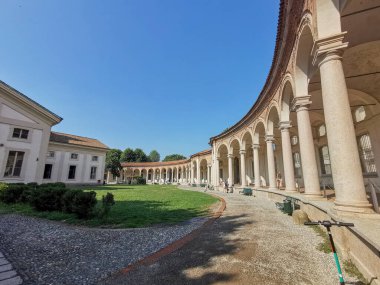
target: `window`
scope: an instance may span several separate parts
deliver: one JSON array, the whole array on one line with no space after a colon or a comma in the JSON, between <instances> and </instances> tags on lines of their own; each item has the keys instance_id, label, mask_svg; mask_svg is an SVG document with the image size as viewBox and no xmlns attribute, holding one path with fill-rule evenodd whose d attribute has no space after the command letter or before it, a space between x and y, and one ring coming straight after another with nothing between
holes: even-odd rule
<instances>
[{"instance_id":1,"label":"window","mask_svg":"<svg viewBox=\"0 0 380 285\"><path fill-rule=\"evenodd\" d=\"M25 153L26 152L14 151L10 151L8 157L5 170L4 177L20 177L22 165Z\"/></svg>"},{"instance_id":2,"label":"window","mask_svg":"<svg viewBox=\"0 0 380 285\"><path fill-rule=\"evenodd\" d=\"M49 158L54 158L55 156L55 152L53 151L48 151L47 156Z\"/></svg>"},{"instance_id":3,"label":"window","mask_svg":"<svg viewBox=\"0 0 380 285\"><path fill-rule=\"evenodd\" d=\"M45 164L44 174L43 175L43 179L51 179L52 167L54 166L51 164Z\"/></svg>"},{"instance_id":4,"label":"window","mask_svg":"<svg viewBox=\"0 0 380 285\"><path fill-rule=\"evenodd\" d=\"M376 174L377 172L375 161L375 157L373 152L371 143L370 138L368 134L363 134L365 135L362 135L357 138L359 154L361 162L363 172L369 174Z\"/></svg>"},{"instance_id":5,"label":"window","mask_svg":"<svg viewBox=\"0 0 380 285\"><path fill-rule=\"evenodd\" d=\"M75 165L71 165L70 164L69 169L68 179L75 179L76 167Z\"/></svg>"},{"instance_id":6,"label":"window","mask_svg":"<svg viewBox=\"0 0 380 285\"><path fill-rule=\"evenodd\" d=\"M323 125L319 126L318 131L319 136L322 137L326 135L326 127L324 123Z\"/></svg>"},{"instance_id":7,"label":"window","mask_svg":"<svg viewBox=\"0 0 380 285\"><path fill-rule=\"evenodd\" d=\"M91 167L90 175L90 179L96 179L96 175L97 167L93 167L95 166Z\"/></svg>"},{"instance_id":8,"label":"window","mask_svg":"<svg viewBox=\"0 0 380 285\"><path fill-rule=\"evenodd\" d=\"M78 159L78 154L76 153L71 153L71 159L76 159L74 160Z\"/></svg>"},{"instance_id":9,"label":"window","mask_svg":"<svg viewBox=\"0 0 380 285\"><path fill-rule=\"evenodd\" d=\"M92 161L98 161L98 156L92 156Z\"/></svg>"},{"instance_id":10,"label":"window","mask_svg":"<svg viewBox=\"0 0 380 285\"><path fill-rule=\"evenodd\" d=\"M326 175L330 175L332 174L331 169L331 164L329 154L328 146L326 145L324 146L322 146L319 150L320 160L321 170L321 174Z\"/></svg>"},{"instance_id":11,"label":"window","mask_svg":"<svg viewBox=\"0 0 380 285\"><path fill-rule=\"evenodd\" d=\"M294 167L295 173L295 177L301 177L302 175L301 162L301 158L299 153L298 152L294 152L296 153L293 153Z\"/></svg>"},{"instance_id":12,"label":"window","mask_svg":"<svg viewBox=\"0 0 380 285\"><path fill-rule=\"evenodd\" d=\"M297 145L298 141L298 137L295 135L291 137L291 144L293 145Z\"/></svg>"},{"instance_id":13,"label":"window","mask_svg":"<svg viewBox=\"0 0 380 285\"><path fill-rule=\"evenodd\" d=\"M366 114L364 106L362 106L358 107L355 111L355 120L356 122L360 122L364 120L366 116Z\"/></svg>"},{"instance_id":14,"label":"window","mask_svg":"<svg viewBox=\"0 0 380 285\"><path fill-rule=\"evenodd\" d=\"M13 131L12 138L25 139L25 140L28 139L29 130L18 128L14 128Z\"/></svg>"}]
</instances>

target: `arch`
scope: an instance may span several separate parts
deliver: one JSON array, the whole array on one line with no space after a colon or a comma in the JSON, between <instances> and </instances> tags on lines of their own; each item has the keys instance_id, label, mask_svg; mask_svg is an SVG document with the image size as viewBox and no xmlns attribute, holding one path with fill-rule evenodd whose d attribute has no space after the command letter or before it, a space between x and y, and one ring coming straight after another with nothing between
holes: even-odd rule
<instances>
[{"instance_id":1,"label":"arch","mask_svg":"<svg viewBox=\"0 0 380 285\"><path fill-rule=\"evenodd\" d=\"M247 148L247 146L249 146L253 144L253 138L252 133L248 130L244 132L241 138L241 149L246 150Z\"/></svg>"},{"instance_id":2,"label":"arch","mask_svg":"<svg viewBox=\"0 0 380 285\"><path fill-rule=\"evenodd\" d=\"M228 153L231 154L237 149L238 152L241 148L241 145L240 140L236 137L235 137L231 139L229 143Z\"/></svg>"},{"instance_id":3,"label":"arch","mask_svg":"<svg viewBox=\"0 0 380 285\"><path fill-rule=\"evenodd\" d=\"M295 55L296 56L294 70L295 70L294 79L296 93L296 97L308 95L308 84L309 80L312 76L314 70L312 63L312 50L314 43L314 38L313 29L311 23L311 15L308 13L303 16L298 34L299 36L297 39L296 47L297 47Z\"/></svg>"},{"instance_id":4,"label":"arch","mask_svg":"<svg viewBox=\"0 0 380 285\"><path fill-rule=\"evenodd\" d=\"M228 153L228 148L226 144L224 143L222 143L218 146L217 151L217 157L221 157L222 151L223 153L225 149L226 153Z\"/></svg>"},{"instance_id":5,"label":"arch","mask_svg":"<svg viewBox=\"0 0 380 285\"><path fill-rule=\"evenodd\" d=\"M264 121L260 118L256 123L253 129L254 136L253 137L253 143L255 144L259 144L260 142L260 137L261 137L265 136L266 132L266 125Z\"/></svg>"},{"instance_id":6,"label":"arch","mask_svg":"<svg viewBox=\"0 0 380 285\"><path fill-rule=\"evenodd\" d=\"M272 104L270 107L266 121L266 126L267 126L266 130L266 134L270 135L274 135L274 129L277 125L278 126L280 115L279 108L278 110L277 104Z\"/></svg>"},{"instance_id":7,"label":"arch","mask_svg":"<svg viewBox=\"0 0 380 285\"><path fill-rule=\"evenodd\" d=\"M290 116L291 106L294 96L294 82L292 76L288 73L285 77L280 90L280 112L279 111L281 121L290 121Z\"/></svg>"}]
</instances>

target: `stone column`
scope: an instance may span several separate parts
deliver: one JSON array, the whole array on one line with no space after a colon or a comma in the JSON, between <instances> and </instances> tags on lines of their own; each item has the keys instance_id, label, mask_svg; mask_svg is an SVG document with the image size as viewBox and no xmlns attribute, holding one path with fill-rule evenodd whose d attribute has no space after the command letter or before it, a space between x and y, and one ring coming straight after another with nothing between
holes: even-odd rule
<instances>
[{"instance_id":1,"label":"stone column","mask_svg":"<svg viewBox=\"0 0 380 285\"><path fill-rule=\"evenodd\" d=\"M207 183L210 184L211 184L211 169L212 169L211 165L208 165L207 168Z\"/></svg>"},{"instance_id":2,"label":"stone column","mask_svg":"<svg viewBox=\"0 0 380 285\"><path fill-rule=\"evenodd\" d=\"M229 187L231 187L233 183L234 179L233 174L233 154L228 154L228 181Z\"/></svg>"},{"instance_id":3,"label":"stone column","mask_svg":"<svg viewBox=\"0 0 380 285\"><path fill-rule=\"evenodd\" d=\"M240 150L240 154L241 168L241 186L245 187L247 185L246 180L246 171L245 160L245 156L246 152L245 149L241 149L243 150Z\"/></svg>"},{"instance_id":4,"label":"stone column","mask_svg":"<svg viewBox=\"0 0 380 285\"><path fill-rule=\"evenodd\" d=\"M302 168L303 178L305 186L305 195L311 196L320 197L321 195L318 172L316 159L315 154L313 138L309 115L308 109L311 103L310 98L312 96L306 95L308 96L303 96L295 97L293 101L293 105L296 110L297 114L298 132L299 136L300 152L302 164Z\"/></svg>"},{"instance_id":5,"label":"stone column","mask_svg":"<svg viewBox=\"0 0 380 285\"><path fill-rule=\"evenodd\" d=\"M274 139L273 135L266 135L267 153L268 168L269 184L269 189L277 189L276 186L276 181L275 164L273 147L273 143Z\"/></svg>"},{"instance_id":6,"label":"stone column","mask_svg":"<svg viewBox=\"0 0 380 285\"><path fill-rule=\"evenodd\" d=\"M294 167L292 150L291 146L290 135L289 130L291 126L290 122L283 121L281 122L280 123L281 137L282 145L282 150L284 169L284 175L286 187L285 186L285 191L288 192L296 192L295 178L294 173Z\"/></svg>"},{"instance_id":7,"label":"stone column","mask_svg":"<svg viewBox=\"0 0 380 285\"><path fill-rule=\"evenodd\" d=\"M152 172L152 175L151 180L153 184L155 181L155 168Z\"/></svg>"},{"instance_id":8,"label":"stone column","mask_svg":"<svg viewBox=\"0 0 380 285\"><path fill-rule=\"evenodd\" d=\"M352 117L341 57L342 51L347 45L343 42L344 33L327 39L321 40L316 43L317 48L315 54L319 64L321 80L323 105L328 142L329 151L336 198L335 203L335 209L339 211L361 213L373 213L372 206L367 200L355 132ZM331 47L332 43L336 44L334 48Z\"/></svg>"},{"instance_id":9,"label":"stone column","mask_svg":"<svg viewBox=\"0 0 380 285\"><path fill-rule=\"evenodd\" d=\"M109 184L110 175L110 171L107 171L107 174L106 183Z\"/></svg>"},{"instance_id":10,"label":"stone column","mask_svg":"<svg viewBox=\"0 0 380 285\"><path fill-rule=\"evenodd\" d=\"M192 162L191 164L191 182L193 185L194 181L194 167Z\"/></svg>"},{"instance_id":11,"label":"stone column","mask_svg":"<svg viewBox=\"0 0 380 285\"><path fill-rule=\"evenodd\" d=\"M197 184L200 184L201 183L201 179L200 166L200 162L198 157L196 161L197 171Z\"/></svg>"},{"instance_id":12,"label":"stone column","mask_svg":"<svg viewBox=\"0 0 380 285\"><path fill-rule=\"evenodd\" d=\"M259 144L254 144L253 147L253 153L254 167L255 189L257 189L261 186L260 171L260 167L259 160L260 162L259 155Z\"/></svg>"},{"instance_id":13,"label":"stone column","mask_svg":"<svg viewBox=\"0 0 380 285\"><path fill-rule=\"evenodd\" d=\"M216 186L219 186L220 178L220 167L219 169L220 165L220 158L218 157L216 157Z\"/></svg>"},{"instance_id":14,"label":"stone column","mask_svg":"<svg viewBox=\"0 0 380 285\"><path fill-rule=\"evenodd\" d=\"M179 180L179 168L177 168L176 171L176 181L178 184Z\"/></svg>"}]
</instances>

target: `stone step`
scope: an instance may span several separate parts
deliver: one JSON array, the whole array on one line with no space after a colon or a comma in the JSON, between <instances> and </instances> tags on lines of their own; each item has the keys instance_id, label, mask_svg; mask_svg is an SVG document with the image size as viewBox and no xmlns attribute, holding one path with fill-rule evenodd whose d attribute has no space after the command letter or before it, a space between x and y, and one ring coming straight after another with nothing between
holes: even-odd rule
<instances>
[{"instance_id":1,"label":"stone step","mask_svg":"<svg viewBox=\"0 0 380 285\"><path fill-rule=\"evenodd\" d=\"M0 285L18 285L22 284L22 280L21 277L18 276L8 279L0 281Z\"/></svg>"}]
</instances>

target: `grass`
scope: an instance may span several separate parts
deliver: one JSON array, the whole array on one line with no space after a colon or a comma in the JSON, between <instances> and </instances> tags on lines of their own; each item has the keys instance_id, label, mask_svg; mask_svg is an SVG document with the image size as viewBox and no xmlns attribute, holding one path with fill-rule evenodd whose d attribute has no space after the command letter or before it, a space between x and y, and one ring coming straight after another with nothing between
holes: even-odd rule
<instances>
[{"instance_id":1,"label":"grass","mask_svg":"<svg viewBox=\"0 0 380 285\"><path fill-rule=\"evenodd\" d=\"M345 260L343 263L343 267L345 271L348 275L352 277L356 277L359 281L361 283L355 283L358 284L362 284L364 285L369 283L367 281L362 274L351 260Z\"/></svg>"},{"instance_id":2,"label":"grass","mask_svg":"<svg viewBox=\"0 0 380 285\"><path fill-rule=\"evenodd\" d=\"M116 202L107 218L94 217L87 220L79 220L75 215L59 212L37 212L31 206L24 204L18 204L8 205L0 202L0 214L9 213L16 213L65 222L72 224L96 227L123 228L130 228L143 227L158 224L172 224L188 220L194 217L209 215L209 207L213 204L217 202L216 198L204 193L182 190L172 185L106 185L108 186L88 187L81 187L85 190L94 190L97 194L98 203L97 207L101 207L101 200L102 196L109 192L113 194Z\"/></svg>"},{"instance_id":3,"label":"grass","mask_svg":"<svg viewBox=\"0 0 380 285\"><path fill-rule=\"evenodd\" d=\"M317 234L323 238L323 241L317 245L317 249L325 253L330 253L332 252L330 243L329 238L327 233L324 229L319 226L312 226L312 228Z\"/></svg>"}]
</instances>

